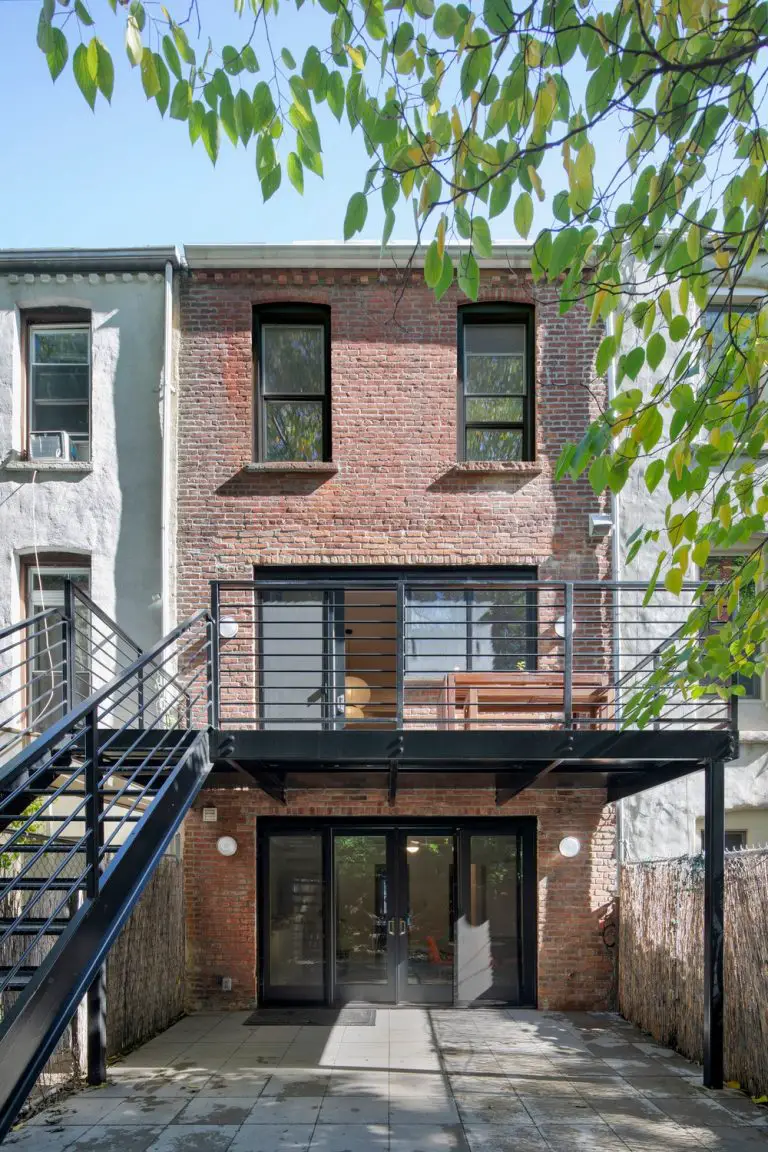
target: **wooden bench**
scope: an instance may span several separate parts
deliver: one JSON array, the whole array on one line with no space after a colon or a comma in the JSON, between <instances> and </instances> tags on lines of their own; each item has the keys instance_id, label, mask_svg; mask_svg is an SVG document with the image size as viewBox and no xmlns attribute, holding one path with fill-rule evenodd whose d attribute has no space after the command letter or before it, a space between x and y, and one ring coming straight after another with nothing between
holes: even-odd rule
<instances>
[{"instance_id":1,"label":"wooden bench","mask_svg":"<svg viewBox=\"0 0 768 1152\"><path fill-rule=\"evenodd\" d=\"M455 728L458 721L466 729L482 725L481 713L497 713L516 714L565 712L565 685L563 672L546 672L522 671L505 673L455 672L445 676L443 711L444 727ZM598 673L574 673L572 678L571 703L573 719L595 723L601 710L609 702L609 686L598 679Z\"/></svg>"}]
</instances>

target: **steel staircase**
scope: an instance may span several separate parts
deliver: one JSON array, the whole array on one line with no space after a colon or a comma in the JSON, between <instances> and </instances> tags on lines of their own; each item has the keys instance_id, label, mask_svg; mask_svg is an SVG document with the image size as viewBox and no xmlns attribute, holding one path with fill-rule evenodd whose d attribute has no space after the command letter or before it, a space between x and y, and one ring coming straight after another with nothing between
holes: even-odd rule
<instances>
[{"instance_id":1,"label":"steel staircase","mask_svg":"<svg viewBox=\"0 0 768 1152\"><path fill-rule=\"evenodd\" d=\"M4 1137L84 996L88 999L88 1081L100 1084L106 1077L104 959L211 769L209 750L212 630L209 612L198 612L144 652L77 587L66 582L64 604L0 631L0 1141Z\"/></svg>"}]
</instances>

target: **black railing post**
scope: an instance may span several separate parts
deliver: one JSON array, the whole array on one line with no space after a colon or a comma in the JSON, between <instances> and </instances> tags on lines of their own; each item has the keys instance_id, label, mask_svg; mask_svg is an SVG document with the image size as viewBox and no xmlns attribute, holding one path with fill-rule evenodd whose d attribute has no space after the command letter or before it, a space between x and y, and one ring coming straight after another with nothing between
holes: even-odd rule
<instances>
[{"instance_id":1,"label":"black railing post","mask_svg":"<svg viewBox=\"0 0 768 1152\"><path fill-rule=\"evenodd\" d=\"M219 728L220 714L220 637L219 633L220 609L219 584L214 580L211 584L211 615L209 624L208 685L209 725L215 729Z\"/></svg>"},{"instance_id":2,"label":"black railing post","mask_svg":"<svg viewBox=\"0 0 768 1152\"><path fill-rule=\"evenodd\" d=\"M100 885L101 850L103 843L102 800L100 782L98 719L98 708L93 708L87 716L85 735L85 782L86 804L85 808L87 877L86 882L86 894L89 900L94 900L98 897ZM102 966L87 991L87 1079L89 1084L96 1085L106 1082L106 964Z\"/></svg>"},{"instance_id":3,"label":"black railing post","mask_svg":"<svg viewBox=\"0 0 768 1152\"><path fill-rule=\"evenodd\" d=\"M74 586L71 579L64 579L64 682L63 713L69 712L76 703L76 609Z\"/></svg>"},{"instance_id":4,"label":"black railing post","mask_svg":"<svg viewBox=\"0 0 768 1152\"><path fill-rule=\"evenodd\" d=\"M564 727L570 729L573 723L573 646L574 618L573 585L570 581L564 585Z\"/></svg>"},{"instance_id":5,"label":"black railing post","mask_svg":"<svg viewBox=\"0 0 768 1152\"><path fill-rule=\"evenodd\" d=\"M138 726L138 730L144 730L145 726L145 718L144 714L145 702L144 679L144 665L138 669L137 676L137 690Z\"/></svg>"},{"instance_id":6,"label":"black railing post","mask_svg":"<svg viewBox=\"0 0 768 1152\"><path fill-rule=\"evenodd\" d=\"M724 917L724 763L720 761L708 761L705 768L704 891L704 1087L716 1089L723 1088L723 1025L724 1003L723 977Z\"/></svg>"},{"instance_id":7,"label":"black railing post","mask_svg":"<svg viewBox=\"0 0 768 1152\"><path fill-rule=\"evenodd\" d=\"M405 584L403 580L399 580L397 586L396 615L396 727L400 729L404 728L404 688L405 666Z\"/></svg>"}]
</instances>

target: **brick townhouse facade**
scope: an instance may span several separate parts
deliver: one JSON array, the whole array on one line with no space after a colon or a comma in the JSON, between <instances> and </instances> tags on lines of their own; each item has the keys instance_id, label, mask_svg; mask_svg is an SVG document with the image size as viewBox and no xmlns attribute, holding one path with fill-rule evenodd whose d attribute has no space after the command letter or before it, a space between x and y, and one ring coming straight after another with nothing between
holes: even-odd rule
<instances>
[{"instance_id":1,"label":"brick townhouse facade","mask_svg":"<svg viewBox=\"0 0 768 1152\"><path fill-rule=\"evenodd\" d=\"M560 316L556 290L532 282L525 249L511 249L483 267L479 302L472 306L453 289L437 302L417 270L401 273L405 260L355 248L204 249L191 246L181 287L178 419L178 598L180 619L210 599L210 581L290 580L345 578L371 573L382 588L389 572L438 574L447 588L454 570L481 581L485 572L549 581L610 579L610 549L606 538L590 535L589 515L602 510L587 481L554 483L553 471L562 446L580 435L604 399L604 381L594 380L593 359L600 337L582 306ZM386 771L339 772L308 763L294 765L278 789L269 773L264 787L241 771L232 788L206 788L185 823L190 1005L246 1006L258 999L328 998L348 984L346 998L455 1001L489 998L562 1009L606 1007L614 962L599 929L615 887L613 816L604 788L556 786L524 791L501 803L492 775L414 774L394 786ZM306 406L301 414L317 445L304 460L264 459L278 409L269 409L258 384L259 326L293 317L323 329L326 383L323 414ZM476 434L504 447L505 459L474 459L469 429L473 397L462 386L461 342L474 318L526 326L531 373L524 401L482 409L523 420L522 430ZM503 977L515 964L493 939L487 975L473 986L471 972L456 970L456 948L518 899L517 990ZM418 882L446 886L443 934L427 929L415 943L414 893L395 904L395 876L423 861L429 847L434 868ZM476 863L497 828L517 839L517 898L493 876L493 863ZM313 895L298 909L292 860L301 858L322 906L309 941ZM383 953L396 947L410 974L395 986ZM353 869L371 870L358 889L338 871L345 852ZM563 836L576 837L582 850L572 859L557 850ZM374 925L371 938L350 926L363 912ZM236 840L234 857L216 851L222 835ZM246 661L240 665L240 686L257 670ZM429 594L441 604L455 602L451 591ZM334 836L336 863L320 855ZM296 987L301 970L316 990ZM509 731L509 756L514 756L516 733ZM408 956L397 938L409 934ZM291 932L291 958L282 958Z\"/></svg>"}]
</instances>

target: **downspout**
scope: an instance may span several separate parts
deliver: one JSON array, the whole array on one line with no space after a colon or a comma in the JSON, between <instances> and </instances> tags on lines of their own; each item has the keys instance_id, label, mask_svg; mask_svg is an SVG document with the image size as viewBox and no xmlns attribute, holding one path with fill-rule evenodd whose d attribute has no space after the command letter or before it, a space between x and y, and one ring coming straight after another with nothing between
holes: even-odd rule
<instances>
[{"instance_id":1,"label":"downspout","mask_svg":"<svg viewBox=\"0 0 768 1152\"><path fill-rule=\"evenodd\" d=\"M621 606L620 601L621 589L617 586L613 602L613 659L616 688L615 705L617 717L621 717L621 690L619 684L621 668L621 646L620 642ZM611 517L613 525L611 536L611 557L612 579L618 584L622 578L619 534L620 516L620 494L611 492ZM624 856L624 837L623 802L620 798L616 803L616 845L617 892L619 887L620 871ZM616 393L616 354L610 358L607 373L607 397L609 406L613 403ZM607 319L607 334L612 337L615 333L614 316L611 312Z\"/></svg>"},{"instance_id":2,"label":"downspout","mask_svg":"<svg viewBox=\"0 0 768 1152\"><path fill-rule=\"evenodd\" d=\"M161 535L162 593L162 616L161 635L166 636L173 626L171 597L172 593L171 566L172 492L173 445L172 436L172 381L173 359L173 264L169 261L165 264L164 279L164 331L163 354L162 427Z\"/></svg>"}]
</instances>

